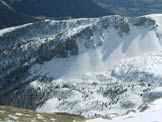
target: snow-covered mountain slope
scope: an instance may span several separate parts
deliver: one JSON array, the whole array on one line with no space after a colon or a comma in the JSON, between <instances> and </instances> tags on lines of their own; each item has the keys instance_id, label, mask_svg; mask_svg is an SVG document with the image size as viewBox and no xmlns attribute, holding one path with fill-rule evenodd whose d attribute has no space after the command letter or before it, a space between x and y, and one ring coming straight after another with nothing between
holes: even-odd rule
<instances>
[{"instance_id":1,"label":"snow-covered mountain slope","mask_svg":"<svg viewBox=\"0 0 162 122\"><path fill-rule=\"evenodd\" d=\"M65 112L87 116L103 115L107 116L113 113L117 115L128 113L130 111L139 111L143 108L139 106L152 102L162 96L161 87L161 68L162 32L162 15L149 15L135 18L130 18L119 16L111 16L98 18L84 19L78 19L62 21L46 20L41 22L33 23L13 28L2 30L0 30L0 85L0 103L19 107L36 109L37 111L50 112Z\"/></svg>"},{"instance_id":2,"label":"snow-covered mountain slope","mask_svg":"<svg viewBox=\"0 0 162 122\"><path fill-rule=\"evenodd\" d=\"M49 89L55 88L59 88L55 90L51 90L49 93L50 99L46 101L44 105L37 108L38 111L45 112L49 112L51 113L59 111L60 112L68 112L80 114L84 116L102 116L100 115L108 116L114 114L117 116L131 112L135 112L142 111L146 105L153 101L162 97L162 79L160 71L162 66L162 52L157 52L157 53L145 55L141 57L129 59L130 60L125 60L116 65L110 73L105 73L107 72L101 73L87 74L83 76L82 75L82 79L78 79L68 80L65 79L61 80L54 80L53 83L43 86ZM36 81L33 85L38 84ZM157 70L160 73L156 73Z\"/></svg>"},{"instance_id":3,"label":"snow-covered mountain slope","mask_svg":"<svg viewBox=\"0 0 162 122\"><path fill-rule=\"evenodd\" d=\"M161 116L162 106L162 99L158 99L160 100L157 100L150 105L147 107L149 107L148 110L144 111L146 112L138 113L130 113L130 114L115 118L111 119L112 120L103 119L99 118L99 119L88 120L85 122L161 122L162 120Z\"/></svg>"}]
</instances>

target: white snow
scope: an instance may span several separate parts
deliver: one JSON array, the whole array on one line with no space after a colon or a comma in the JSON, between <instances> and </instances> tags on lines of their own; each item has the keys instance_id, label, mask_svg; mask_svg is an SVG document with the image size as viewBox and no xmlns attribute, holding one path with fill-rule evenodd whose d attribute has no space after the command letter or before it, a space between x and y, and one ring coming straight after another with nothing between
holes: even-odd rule
<instances>
[{"instance_id":1,"label":"white snow","mask_svg":"<svg viewBox=\"0 0 162 122\"><path fill-rule=\"evenodd\" d=\"M161 114L162 110L162 99L159 99L157 100L151 104L149 108L147 108L149 109L145 111L140 113L141 112L135 113L131 113L127 115L125 115L118 117L112 118L112 120L108 120L100 118L90 120L84 121L87 122L162 122L162 118Z\"/></svg>"},{"instance_id":2,"label":"white snow","mask_svg":"<svg viewBox=\"0 0 162 122\"><path fill-rule=\"evenodd\" d=\"M0 31L0 36L1 36L5 33L12 32L14 30L27 26L32 24L33 23L30 23L22 25L14 27L13 27L2 29Z\"/></svg>"},{"instance_id":3,"label":"white snow","mask_svg":"<svg viewBox=\"0 0 162 122\"><path fill-rule=\"evenodd\" d=\"M112 68L112 71L108 72L102 72L86 73L82 76L80 78L76 77L69 78L63 77L55 80L48 86L42 86L45 88L52 87L52 85L58 86L59 86L59 89L55 90L53 94L52 91L49 95L53 97L49 99L43 104L44 105L37 108L37 111L44 112L54 113L55 112L65 112L75 114L80 114L87 117L96 115L106 115L104 116L110 115L116 112L118 116L126 113L129 111L133 111L137 112L141 110L139 108L143 103L147 103L146 104L162 97L162 82L161 71L158 72L158 66L161 70L162 64L162 52L157 52L153 53L146 54L142 56L123 60L118 64ZM67 86L66 88L62 87L65 85Z\"/></svg>"}]
</instances>

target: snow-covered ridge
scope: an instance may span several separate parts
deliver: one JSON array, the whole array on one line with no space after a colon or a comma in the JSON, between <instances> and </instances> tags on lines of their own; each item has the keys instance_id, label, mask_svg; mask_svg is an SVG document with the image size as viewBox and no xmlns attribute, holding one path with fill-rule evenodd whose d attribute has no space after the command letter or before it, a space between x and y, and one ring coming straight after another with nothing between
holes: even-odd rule
<instances>
[{"instance_id":1,"label":"snow-covered ridge","mask_svg":"<svg viewBox=\"0 0 162 122\"><path fill-rule=\"evenodd\" d=\"M11 62L6 59L6 55L11 55L10 60L14 54L18 56L12 58L16 59L14 66L18 63L23 64L30 61L31 59L40 57L40 54L38 54L38 50L41 54L43 59L50 59L54 56L61 57L67 57L69 54L78 56L76 60L83 60L81 65L85 65L88 66L88 70L83 67L84 72L98 70L110 66L119 60L125 58L130 57L137 56L141 54L161 49L161 30L159 23L156 23L157 20L155 20L149 16L147 17L129 18L118 16L110 16L106 17L91 19L77 19L64 21L60 21L48 20L37 23L32 24L18 28L9 32L4 33L4 30L0 38L1 43L0 48L2 57L5 57L1 63L2 65L7 67ZM22 55L29 55L31 56L27 56L27 60L23 60ZM92 68L95 65L89 66L93 60L97 60L94 62L96 67ZM51 54L52 50L56 50L60 51L55 54ZM44 56L44 53L48 53L49 51L50 55ZM58 50L58 47L62 47L62 51ZM14 68L11 65L10 68ZM31 52L33 56L29 53ZM71 47L71 43L73 44ZM30 52L28 51L30 48Z\"/></svg>"},{"instance_id":2,"label":"snow-covered ridge","mask_svg":"<svg viewBox=\"0 0 162 122\"><path fill-rule=\"evenodd\" d=\"M119 16L111 16L98 18L63 20L64 21L46 20L41 22L33 23L22 26L4 30L0 30L0 81L0 103L9 105L35 109L39 111L52 112L65 112L87 116L102 115L106 116L113 113L119 114L123 114L129 111L139 111L139 107L145 102L148 103L161 97L161 91L155 92L153 91L161 88L161 69L158 68L161 66L162 34L162 15L149 15L135 18L131 18Z\"/></svg>"}]
</instances>

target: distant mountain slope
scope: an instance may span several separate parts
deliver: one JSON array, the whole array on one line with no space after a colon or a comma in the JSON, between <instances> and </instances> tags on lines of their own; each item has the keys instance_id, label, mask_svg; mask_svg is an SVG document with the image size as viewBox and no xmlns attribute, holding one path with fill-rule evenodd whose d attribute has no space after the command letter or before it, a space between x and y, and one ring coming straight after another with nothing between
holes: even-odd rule
<instances>
[{"instance_id":1,"label":"distant mountain slope","mask_svg":"<svg viewBox=\"0 0 162 122\"><path fill-rule=\"evenodd\" d=\"M10 5L15 9L18 11L29 14L29 15L40 16L45 16L58 18L71 17L83 18L84 17L95 17L108 15L113 13L111 12L106 10L92 1L90 0L20 0L22 1L16 0L7 0Z\"/></svg>"},{"instance_id":2,"label":"distant mountain slope","mask_svg":"<svg viewBox=\"0 0 162 122\"><path fill-rule=\"evenodd\" d=\"M0 1L0 29L9 27L14 26L15 26L27 23L36 21L37 19L34 18L29 16L16 11L10 7L7 3L1 0Z\"/></svg>"},{"instance_id":3,"label":"distant mountain slope","mask_svg":"<svg viewBox=\"0 0 162 122\"><path fill-rule=\"evenodd\" d=\"M111 9L112 10L117 14L129 16L136 16L149 14L156 13L162 13L162 0L93 0L95 1L105 8Z\"/></svg>"}]
</instances>

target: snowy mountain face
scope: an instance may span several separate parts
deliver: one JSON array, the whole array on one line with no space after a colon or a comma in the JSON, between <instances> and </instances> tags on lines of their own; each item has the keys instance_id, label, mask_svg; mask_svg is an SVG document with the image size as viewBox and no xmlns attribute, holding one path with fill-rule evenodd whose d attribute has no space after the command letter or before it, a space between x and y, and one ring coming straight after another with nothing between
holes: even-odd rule
<instances>
[{"instance_id":1,"label":"snowy mountain face","mask_svg":"<svg viewBox=\"0 0 162 122\"><path fill-rule=\"evenodd\" d=\"M161 67L162 63L162 28L162 15L149 15L135 18L130 18L119 16L112 16L90 19L75 19L63 21L46 20L41 22L33 23L16 27L0 30L0 98L0 104L9 105L18 107L34 109L38 111L52 113L56 112L67 113L82 115L87 117L92 116L109 116L113 114L116 116L132 112L144 111L147 105L157 99L162 98L162 71Z\"/></svg>"}]
</instances>

